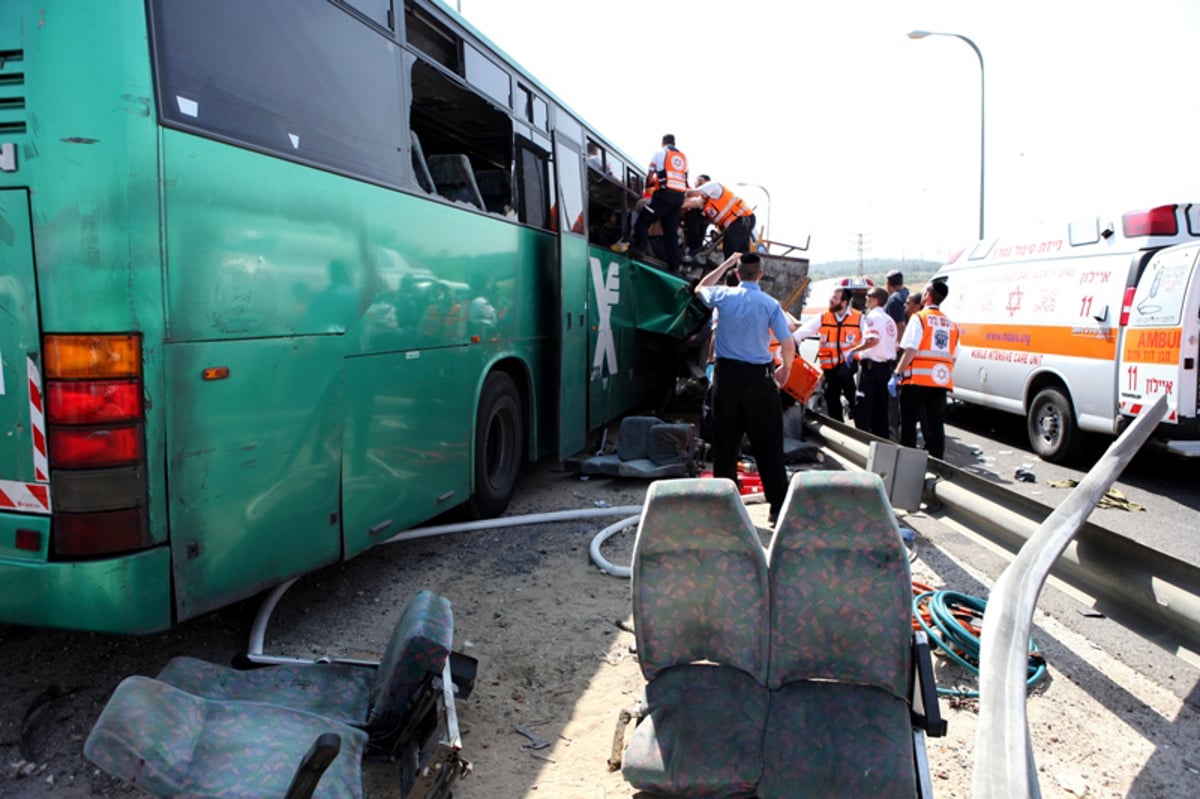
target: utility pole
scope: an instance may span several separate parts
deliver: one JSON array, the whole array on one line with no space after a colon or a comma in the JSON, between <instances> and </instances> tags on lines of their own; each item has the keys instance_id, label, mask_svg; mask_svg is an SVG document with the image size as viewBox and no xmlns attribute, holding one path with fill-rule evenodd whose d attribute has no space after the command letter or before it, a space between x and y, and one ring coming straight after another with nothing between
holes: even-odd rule
<instances>
[{"instance_id":1,"label":"utility pole","mask_svg":"<svg viewBox=\"0 0 1200 799\"><path fill-rule=\"evenodd\" d=\"M860 233L857 236L857 268L856 275L860 278L864 276L864 234Z\"/></svg>"}]
</instances>

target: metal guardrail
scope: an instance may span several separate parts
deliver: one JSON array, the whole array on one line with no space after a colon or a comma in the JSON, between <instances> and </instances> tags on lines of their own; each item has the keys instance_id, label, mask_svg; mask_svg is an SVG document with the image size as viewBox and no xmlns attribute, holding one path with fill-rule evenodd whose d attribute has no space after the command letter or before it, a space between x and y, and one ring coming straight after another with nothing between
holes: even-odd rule
<instances>
[{"instance_id":1,"label":"metal guardrail","mask_svg":"<svg viewBox=\"0 0 1200 799\"><path fill-rule=\"evenodd\" d=\"M1091 522L1085 523L1052 568L1053 575L1099 599L1116 603L1120 608L1166 628L1191 650L1200 647L1200 567L1152 549ZM1055 509L939 460L930 457L922 500L931 508L942 507L951 518L1015 554ZM818 414L810 414L810 426L832 450L861 468L866 468L872 436Z\"/></svg>"}]
</instances>

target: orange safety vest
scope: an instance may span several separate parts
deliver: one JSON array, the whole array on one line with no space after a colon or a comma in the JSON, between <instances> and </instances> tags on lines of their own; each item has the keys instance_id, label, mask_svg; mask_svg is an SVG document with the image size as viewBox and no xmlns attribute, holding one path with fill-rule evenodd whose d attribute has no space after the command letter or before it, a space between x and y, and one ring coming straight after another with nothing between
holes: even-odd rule
<instances>
[{"instance_id":1,"label":"orange safety vest","mask_svg":"<svg viewBox=\"0 0 1200 799\"><path fill-rule=\"evenodd\" d=\"M958 344L958 330L956 325L934 305L923 309L916 314L922 325L922 338L909 367L901 377L901 384L947 389L953 389L952 369Z\"/></svg>"},{"instance_id":2,"label":"orange safety vest","mask_svg":"<svg viewBox=\"0 0 1200 799\"><path fill-rule=\"evenodd\" d=\"M686 191L688 187L688 164L686 155L681 151L668 145L664 161L664 169L658 172L660 187L675 191L682 192Z\"/></svg>"},{"instance_id":3,"label":"orange safety vest","mask_svg":"<svg viewBox=\"0 0 1200 799\"><path fill-rule=\"evenodd\" d=\"M705 195L705 203L702 211L711 221L723 230L738 218L750 216L752 212L742 199L737 196L730 190L722 185L722 195L715 200Z\"/></svg>"},{"instance_id":4,"label":"orange safety vest","mask_svg":"<svg viewBox=\"0 0 1200 799\"><path fill-rule=\"evenodd\" d=\"M817 358L822 370L834 369L843 360L845 353L856 344L860 333L861 311L851 308L843 320L839 322L833 312L826 310L821 317L821 325Z\"/></svg>"}]
</instances>

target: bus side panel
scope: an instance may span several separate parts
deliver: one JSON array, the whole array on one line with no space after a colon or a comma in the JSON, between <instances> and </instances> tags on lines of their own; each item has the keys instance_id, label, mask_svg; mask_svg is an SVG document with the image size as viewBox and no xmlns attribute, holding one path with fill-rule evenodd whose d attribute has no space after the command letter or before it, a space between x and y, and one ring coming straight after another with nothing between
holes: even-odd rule
<instances>
[{"instance_id":1,"label":"bus side panel","mask_svg":"<svg viewBox=\"0 0 1200 799\"><path fill-rule=\"evenodd\" d=\"M464 376L478 374L475 352L464 346L347 359L346 364L347 406L343 500L346 557L353 555L468 499L471 456L471 432L475 416L475 392L463 386Z\"/></svg>"},{"instance_id":2,"label":"bus side panel","mask_svg":"<svg viewBox=\"0 0 1200 799\"><path fill-rule=\"evenodd\" d=\"M305 337L167 345L167 360L172 402L168 408L171 546L180 621L249 596L285 579L337 560L341 550L338 522L338 495L343 405L341 339L335 336ZM209 367L227 367L226 379L203 380L201 374Z\"/></svg>"},{"instance_id":3,"label":"bus side panel","mask_svg":"<svg viewBox=\"0 0 1200 799\"><path fill-rule=\"evenodd\" d=\"M589 377L588 428L595 429L633 410L658 405L666 395L665 385L673 385L676 365L675 351L658 352L654 344L667 341L666 337L653 337L638 329L645 321L652 328L664 327L668 318L679 313L679 298L672 290L677 279L656 270L631 263L627 257L599 248L591 248L589 258Z\"/></svg>"}]
</instances>

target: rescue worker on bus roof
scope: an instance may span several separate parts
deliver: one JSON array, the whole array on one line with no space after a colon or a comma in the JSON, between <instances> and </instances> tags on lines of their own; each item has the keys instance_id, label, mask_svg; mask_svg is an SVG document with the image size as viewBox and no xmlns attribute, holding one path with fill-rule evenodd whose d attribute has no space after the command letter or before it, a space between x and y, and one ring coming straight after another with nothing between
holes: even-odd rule
<instances>
[{"instance_id":1,"label":"rescue worker on bus roof","mask_svg":"<svg viewBox=\"0 0 1200 799\"><path fill-rule=\"evenodd\" d=\"M746 202L723 185L702 174L697 179L695 188L687 190L683 205L684 210L699 209L707 220L718 227L722 234L723 253L727 258L734 252L751 252L751 238L756 222L755 214Z\"/></svg>"},{"instance_id":2,"label":"rescue worker on bus roof","mask_svg":"<svg viewBox=\"0 0 1200 799\"><path fill-rule=\"evenodd\" d=\"M846 362L846 355L858 342L862 316L860 311L851 307L852 292L850 279L844 279L841 286L833 290L827 310L820 315L811 316L797 327L792 336L798 345L806 338L819 334L818 364L823 372L823 391L827 415L839 422L844 421L842 402L844 398L850 412L854 410L856 388L854 376L855 368Z\"/></svg>"},{"instance_id":3,"label":"rescue worker on bus roof","mask_svg":"<svg viewBox=\"0 0 1200 799\"><path fill-rule=\"evenodd\" d=\"M678 234L684 194L688 187L688 163L686 155L676 147L674 134L665 134L662 140L662 148L652 157L649 170L657 179L657 186L645 207L638 213L631 252L635 258L644 257L649 247L649 227L655 220L662 224L665 259L670 272L679 273L682 262Z\"/></svg>"},{"instance_id":4,"label":"rescue worker on bus roof","mask_svg":"<svg viewBox=\"0 0 1200 799\"><path fill-rule=\"evenodd\" d=\"M958 347L958 327L940 311L939 304L948 296L948 287L944 281L932 281L926 285L922 295L923 309L910 317L900 343L903 351L888 386L889 394L899 391L901 416L900 445L910 447L916 446L916 423L920 420L926 449L930 455L940 459L944 458L945 442L944 424L947 393L953 389L953 367Z\"/></svg>"}]
</instances>

